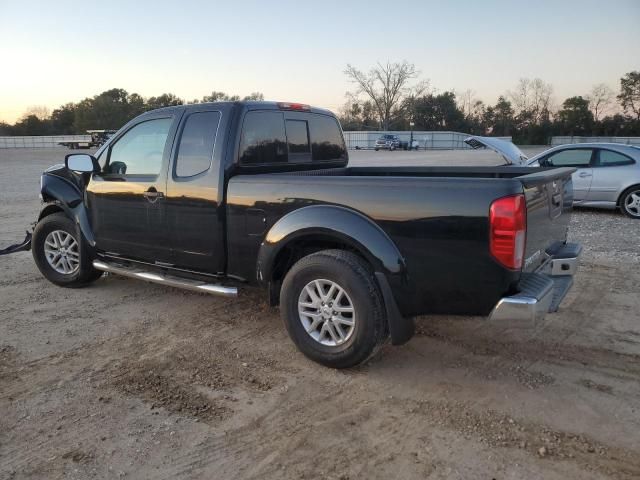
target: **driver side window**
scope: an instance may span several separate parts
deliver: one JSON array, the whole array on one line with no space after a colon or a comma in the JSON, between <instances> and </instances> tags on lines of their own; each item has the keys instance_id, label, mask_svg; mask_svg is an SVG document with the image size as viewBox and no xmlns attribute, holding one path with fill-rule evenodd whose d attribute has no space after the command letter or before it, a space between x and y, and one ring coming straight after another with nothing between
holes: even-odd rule
<instances>
[{"instance_id":1,"label":"driver side window","mask_svg":"<svg viewBox=\"0 0 640 480\"><path fill-rule=\"evenodd\" d=\"M172 117L145 121L128 130L110 149L109 160L104 173L118 175L142 175L155 176L159 174L162 168L163 156L169 131L173 121Z\"/></svg>"},{"instance_id":2,"label":"driver side window","mask_svg":"<svg viewBox=\"0 0 640 480\"><path fill-rule=\"evenodd\" d=\"M563 167L573 167L584 168L589 167L593 153L593 149L569 149L571 150L566 150L553 154L546 158L545 163L546 166Z\"/></svg>"}]
</instances>

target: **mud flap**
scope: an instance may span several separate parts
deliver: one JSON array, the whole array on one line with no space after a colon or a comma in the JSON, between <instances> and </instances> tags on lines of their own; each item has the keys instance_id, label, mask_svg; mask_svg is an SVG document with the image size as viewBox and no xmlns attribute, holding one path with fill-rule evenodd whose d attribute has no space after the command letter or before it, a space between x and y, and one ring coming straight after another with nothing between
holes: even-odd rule
<instances>
[{"instance_id":1,"label":"mud flap","mask_svg":"<svg viewBox=\"0 0 640 480\"><path fill-rule=\"evenodd\" d=\"M27 251L31 249L32 234L27 231L25 238L21 243L12 245L0 251L0 256L18 252L23 251Z\"/></svg>"},{"instance_id":2,"label":"mud flap","mask_svg":"<svg viewBox=\"0 0 640 480\"><path fill-rule=\"evenodd\" d=\"M391 339L392 345L401 345L408 342L413 336L415 331L415 326L414 319L409 317L403 317L398 308L387 280L384 274L380 272L375 272L375 276L377 280L384 298L385 306Z\"/></svg>"}]
</instances>

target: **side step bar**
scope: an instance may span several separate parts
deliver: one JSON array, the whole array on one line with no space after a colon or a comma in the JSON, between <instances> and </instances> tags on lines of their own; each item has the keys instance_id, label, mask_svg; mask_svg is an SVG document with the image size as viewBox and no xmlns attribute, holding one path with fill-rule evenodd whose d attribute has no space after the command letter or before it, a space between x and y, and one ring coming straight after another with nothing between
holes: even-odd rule
<instances>
[{"instance_id":1,"label":"side step bar","mask_svg":"<svg viewBox=\"0 0 640 480\"><path fill-rule=\"evenodd\" d=\"M93 260L93 267L98 270L143 280L168 286L199 292L228 297L233 297L237 296L237 288L202 282L197 280L187 279L160 273L145 271L138 268L110 264L103 261Z\"/></svg>"}]
</instances>

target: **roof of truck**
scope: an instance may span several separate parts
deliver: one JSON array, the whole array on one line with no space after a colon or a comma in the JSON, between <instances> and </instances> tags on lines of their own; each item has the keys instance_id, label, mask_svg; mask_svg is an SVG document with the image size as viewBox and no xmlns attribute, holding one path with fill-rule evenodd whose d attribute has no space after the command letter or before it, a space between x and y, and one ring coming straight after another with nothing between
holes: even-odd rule
<instances>
[{"instance_id":1,"label":"roof of truck","mask_svg":"<svg viewBox=\"0 0 640 480\"><path fill-rule=\"evenodd\" d=\"M204 106L218 107L237 106L243 106L250 110L262 110L266 109L271 110L293 110L289 108L283 108L283 105L295 105L309 108L301 111L335 116L332 112L326 109L311 106L307 104L292 102L260 101L224 101L222 102L207 102L165 107L149 111L152 112L177 110L181 108L186 108L187 110L194 109Z\"/></svg>"}]
</instances>

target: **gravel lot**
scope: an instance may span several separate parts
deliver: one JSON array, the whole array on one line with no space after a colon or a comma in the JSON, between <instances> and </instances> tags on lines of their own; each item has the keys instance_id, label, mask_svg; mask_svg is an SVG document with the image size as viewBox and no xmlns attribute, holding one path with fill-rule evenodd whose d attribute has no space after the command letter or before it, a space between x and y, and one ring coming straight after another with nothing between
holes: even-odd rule
<instances>
[{"instance_id":1,"label":"gravel lot","mask_svg":"<svg viewBox=\"0 0 640 480\"><path fill-rule=\"evenodd\" d=\"M337 372L306 361L287 338L276 310L268 308L260 291L246 288L238 299L221 299L108 275L85 290L58 289L40 276L28 251L0 258L0 478L16 479L63 478L253 478L257 479L308 478L559 479L640 478L640 224L615 212L576 210L573 215L571 237L585 245L582 265L573 289L558 312L536 327L515 329L478 318L431 316L418 318L418 335L403 347L386 347L379 358L357 369ZM0 247L21 240L25 229L37 214L39 172L64 158L64 149L43 150L0 150ZM497 163L485 152L377 152L374 163ZM376 152L358 152L351 157L359 165Z\"/></svg>"}]
</instances>

